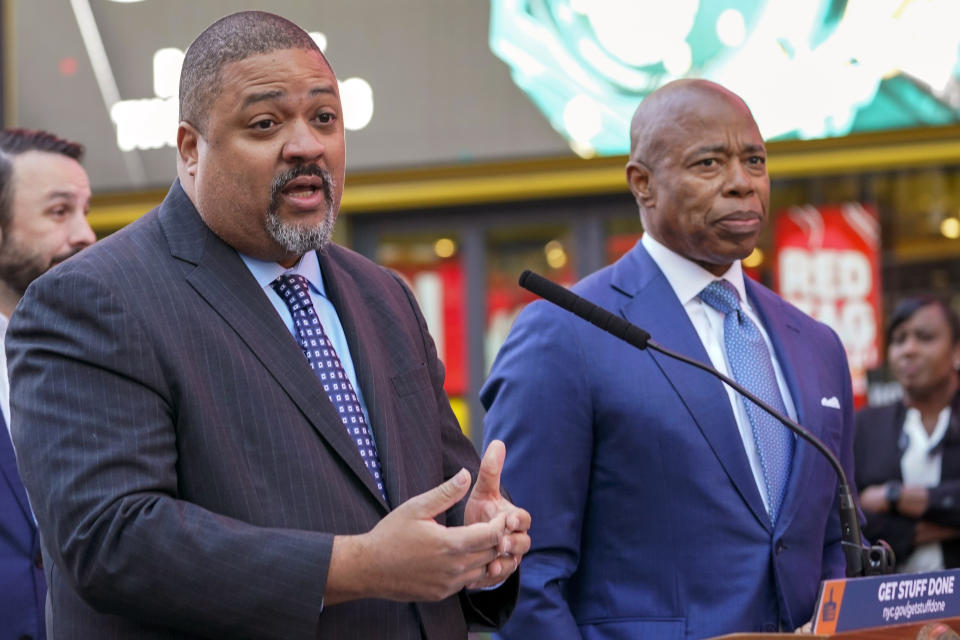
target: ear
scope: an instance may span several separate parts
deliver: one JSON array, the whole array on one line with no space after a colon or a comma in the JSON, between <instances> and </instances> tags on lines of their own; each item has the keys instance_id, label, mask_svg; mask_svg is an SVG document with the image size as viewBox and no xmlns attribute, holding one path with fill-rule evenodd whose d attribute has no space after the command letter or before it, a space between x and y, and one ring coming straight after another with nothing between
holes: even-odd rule
<instances>
[{"instance_id":1,"label":"ear","mask_svg":"<svg viewBox=\"0 0 960 640\"><path fill-rule=\"evenodd\" d=\"M198 148L201 135L195 127L186 121L181 121L178 128L177 137L178 163L187 174L192 177L196 176L198 161Z\"/></svg>"},{"instance_id":2,"label":"ear","mask_svg":"<svg viewBox=\"0 0 960 640\"><path fill-rule=\"evenodd\" d=\"M648 208L655 205L655 191L653 183L651 170L639 161L631 160L626 166L626 174L628 185L638 204L643 208Z\"/></svg>"}]
</instances>

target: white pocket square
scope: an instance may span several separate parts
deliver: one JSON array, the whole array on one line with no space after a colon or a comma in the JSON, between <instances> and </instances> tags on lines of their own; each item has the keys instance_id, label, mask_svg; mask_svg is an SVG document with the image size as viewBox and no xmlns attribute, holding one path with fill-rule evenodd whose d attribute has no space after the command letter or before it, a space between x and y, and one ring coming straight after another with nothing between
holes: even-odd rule
<instances>
[{"instance_id":1,"label":"white pocket square","mask_svg":"<svg viewBox=\"0 0 960 640\"><path fill-rule=\"evenodd\" d=\"M833 396L829 398L823 397L821 400L821 406L828 407L836 409L840 409L840 405L837 396Z\"/></svg>"}]
</instances>

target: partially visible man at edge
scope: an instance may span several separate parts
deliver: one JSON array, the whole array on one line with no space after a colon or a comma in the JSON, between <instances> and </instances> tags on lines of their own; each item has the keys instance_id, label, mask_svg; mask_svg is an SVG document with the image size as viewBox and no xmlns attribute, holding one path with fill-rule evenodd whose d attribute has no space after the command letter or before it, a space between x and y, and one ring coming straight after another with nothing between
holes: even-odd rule
<instances>
[{"instance_id":1,"label":"partially visible man at edge","mask_svg":"<svg viewBox=\"0 0 960 640\"><path fill-rule=\"evenodd\" d=\"M469 625L501 625L517 597L515 570L528 545L529 515L500 496L499 477L505 454L502 443L491 444L482 461L460 429L443 390L443 369L412 295L396 275L329 241L345 181L343 115L335 74L311 38L298 26L272 13L241 12L216 21L190 45L181 72L177 178L161 206L32 285L10 324L9 345L14 387L13 436L41 530L50 585L51 632L60 638L464 638Z\"/></svg>"},{"instance_id":2,"label":"partially visible man at edge","mask_svg":"<svg viewBox=\"0 0 960 640\"><path fill-rule=\"evenodd\" d=\"M518 608L502 632L504 638L625 638L694 639L734 632L793 630L809 621L821 579L844 576L834 470L818 452L708 374L649 350L639 351L559 308L538 300L519 315L481 393L487 438L501 438L512 453L502 473L513 498L530 510L534 522L531 551L525 559ZM851 385L844 351L835 333L743 275L740 262L754 249L768 216L769 188L764 141L745 102L727 89L702 79L668 83L641 102L633 118L627 180L637 203L646 234L621 260L576 284L574 291L649 331L659 343L716 367L800 422L832 448L851 476L853 431Z\"/></svg>"},{"instance_id":3,"label":"partially visible man at edge","mask_svg":"<svg viewBox=\"0 0 960 640\"><path fill-rule=\"evenodd\" d=\"M8 129L0 132L0 344L6 331L8 319L30 283L53 266L93 243L95 236L86 219L91 193L88 178L80 163L83 153L81 145L38 130ZM16 466L16 460L9 434L9 388L5 352L0 348L0 416L4 424L0 432L0 594L0 640L45 639L44 606L46 590L39 539L34 518Z\"/></svg>"}]
</instances>

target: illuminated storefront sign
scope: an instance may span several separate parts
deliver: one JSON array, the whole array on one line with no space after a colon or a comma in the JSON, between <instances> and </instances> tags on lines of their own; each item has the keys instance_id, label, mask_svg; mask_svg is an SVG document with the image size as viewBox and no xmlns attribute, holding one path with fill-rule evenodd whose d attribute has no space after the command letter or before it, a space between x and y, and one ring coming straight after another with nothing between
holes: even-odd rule
<instances>
[{"instance_id":1,"label":"illuminated storefront sign","mask_svg":"<svg viewBox=\"0 0 960 640\"><path fill-rule=\"evenodd\" d=\"M513 79L576 152L584 156L627 153L630 116L638 103L654 89L677 78L700 77L717 81L741 95L751 107L766 139L833 137L859 131L956 123L960 118L960 67L958 61L960 3L955 0L812 0L801 2L776 2L772 0L671 0L491 0L490 47L510 67Z\"/></svg>"},{"instance_id":2,"label":"illuminated storefront sign","mask_svg":"<svg viewBox=\"0 0 960 640\"><path fill-rule=\"evenodd\" d=\"M813 317L827 324L837 332L846 350L853 379L855 402L858 407L866 403L866 371L880 365L881 341L880 278L879 274L880 250L879 222L874 210L858 203L848 203L843 205L816 207L811 206L795 207L778 214L775 232L775 288L785 299Z\"/></svg>"},{"instance_id":3,"label":"illuminated storefront sign","mask_svg":"<svg viewBox=\"0 0 960 640\"><path fill-rule=\"evenodd\" d=\"M178 93L180 69L183 62L184 52L175 48L164 48L155 52L153 59L153 73L154 97L139 99L119 100L110 107L110 115L115 127L118 148L123 151L138 149L156 149L165 146L175 147L179 117ZM359 130L367 126L373 117L374 106L373 89L364 78L353 77L338 82L339 90L344 112L344 127L348 130ZM312 36L322 51L326 48L326 37L321 33L313 31Z\"/></svg>"}]
</instances>

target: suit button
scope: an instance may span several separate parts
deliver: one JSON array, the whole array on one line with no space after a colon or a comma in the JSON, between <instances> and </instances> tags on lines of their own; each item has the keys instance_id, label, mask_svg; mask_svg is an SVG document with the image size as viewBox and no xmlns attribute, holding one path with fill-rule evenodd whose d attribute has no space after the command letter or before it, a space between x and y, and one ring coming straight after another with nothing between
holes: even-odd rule
<instances>
[{"instance_id":1,"label":"suit button","mask_svg":"<svg viewBox=\"0 0 960 640\"><path fill-rule=\"evenodd\" d=\"M43 569L43 560L42 555L41 553L37 553L34 558L34 563L37 569Z\"/></svg>"},{"instance_id":2,"label":"suit button","mask_svg":"<svg viewBox=\"0 0 960 640\"><path fill-rule=\"evenodd\" d=\"M776 554L780 554L783 550L785 547L782 541L778 540L775 545L775 552Z\"/></svg>"},{"instance_id":3,"label":"suit button","mask_svg":"<svg viewBox=\"0 0 960 640\"><path fill-rule=\"evenodd\" d=\"M20 636L19 636L18 640L33 640L33 636L28 634L24 634Z\"/></svg>"}]
</instances>

